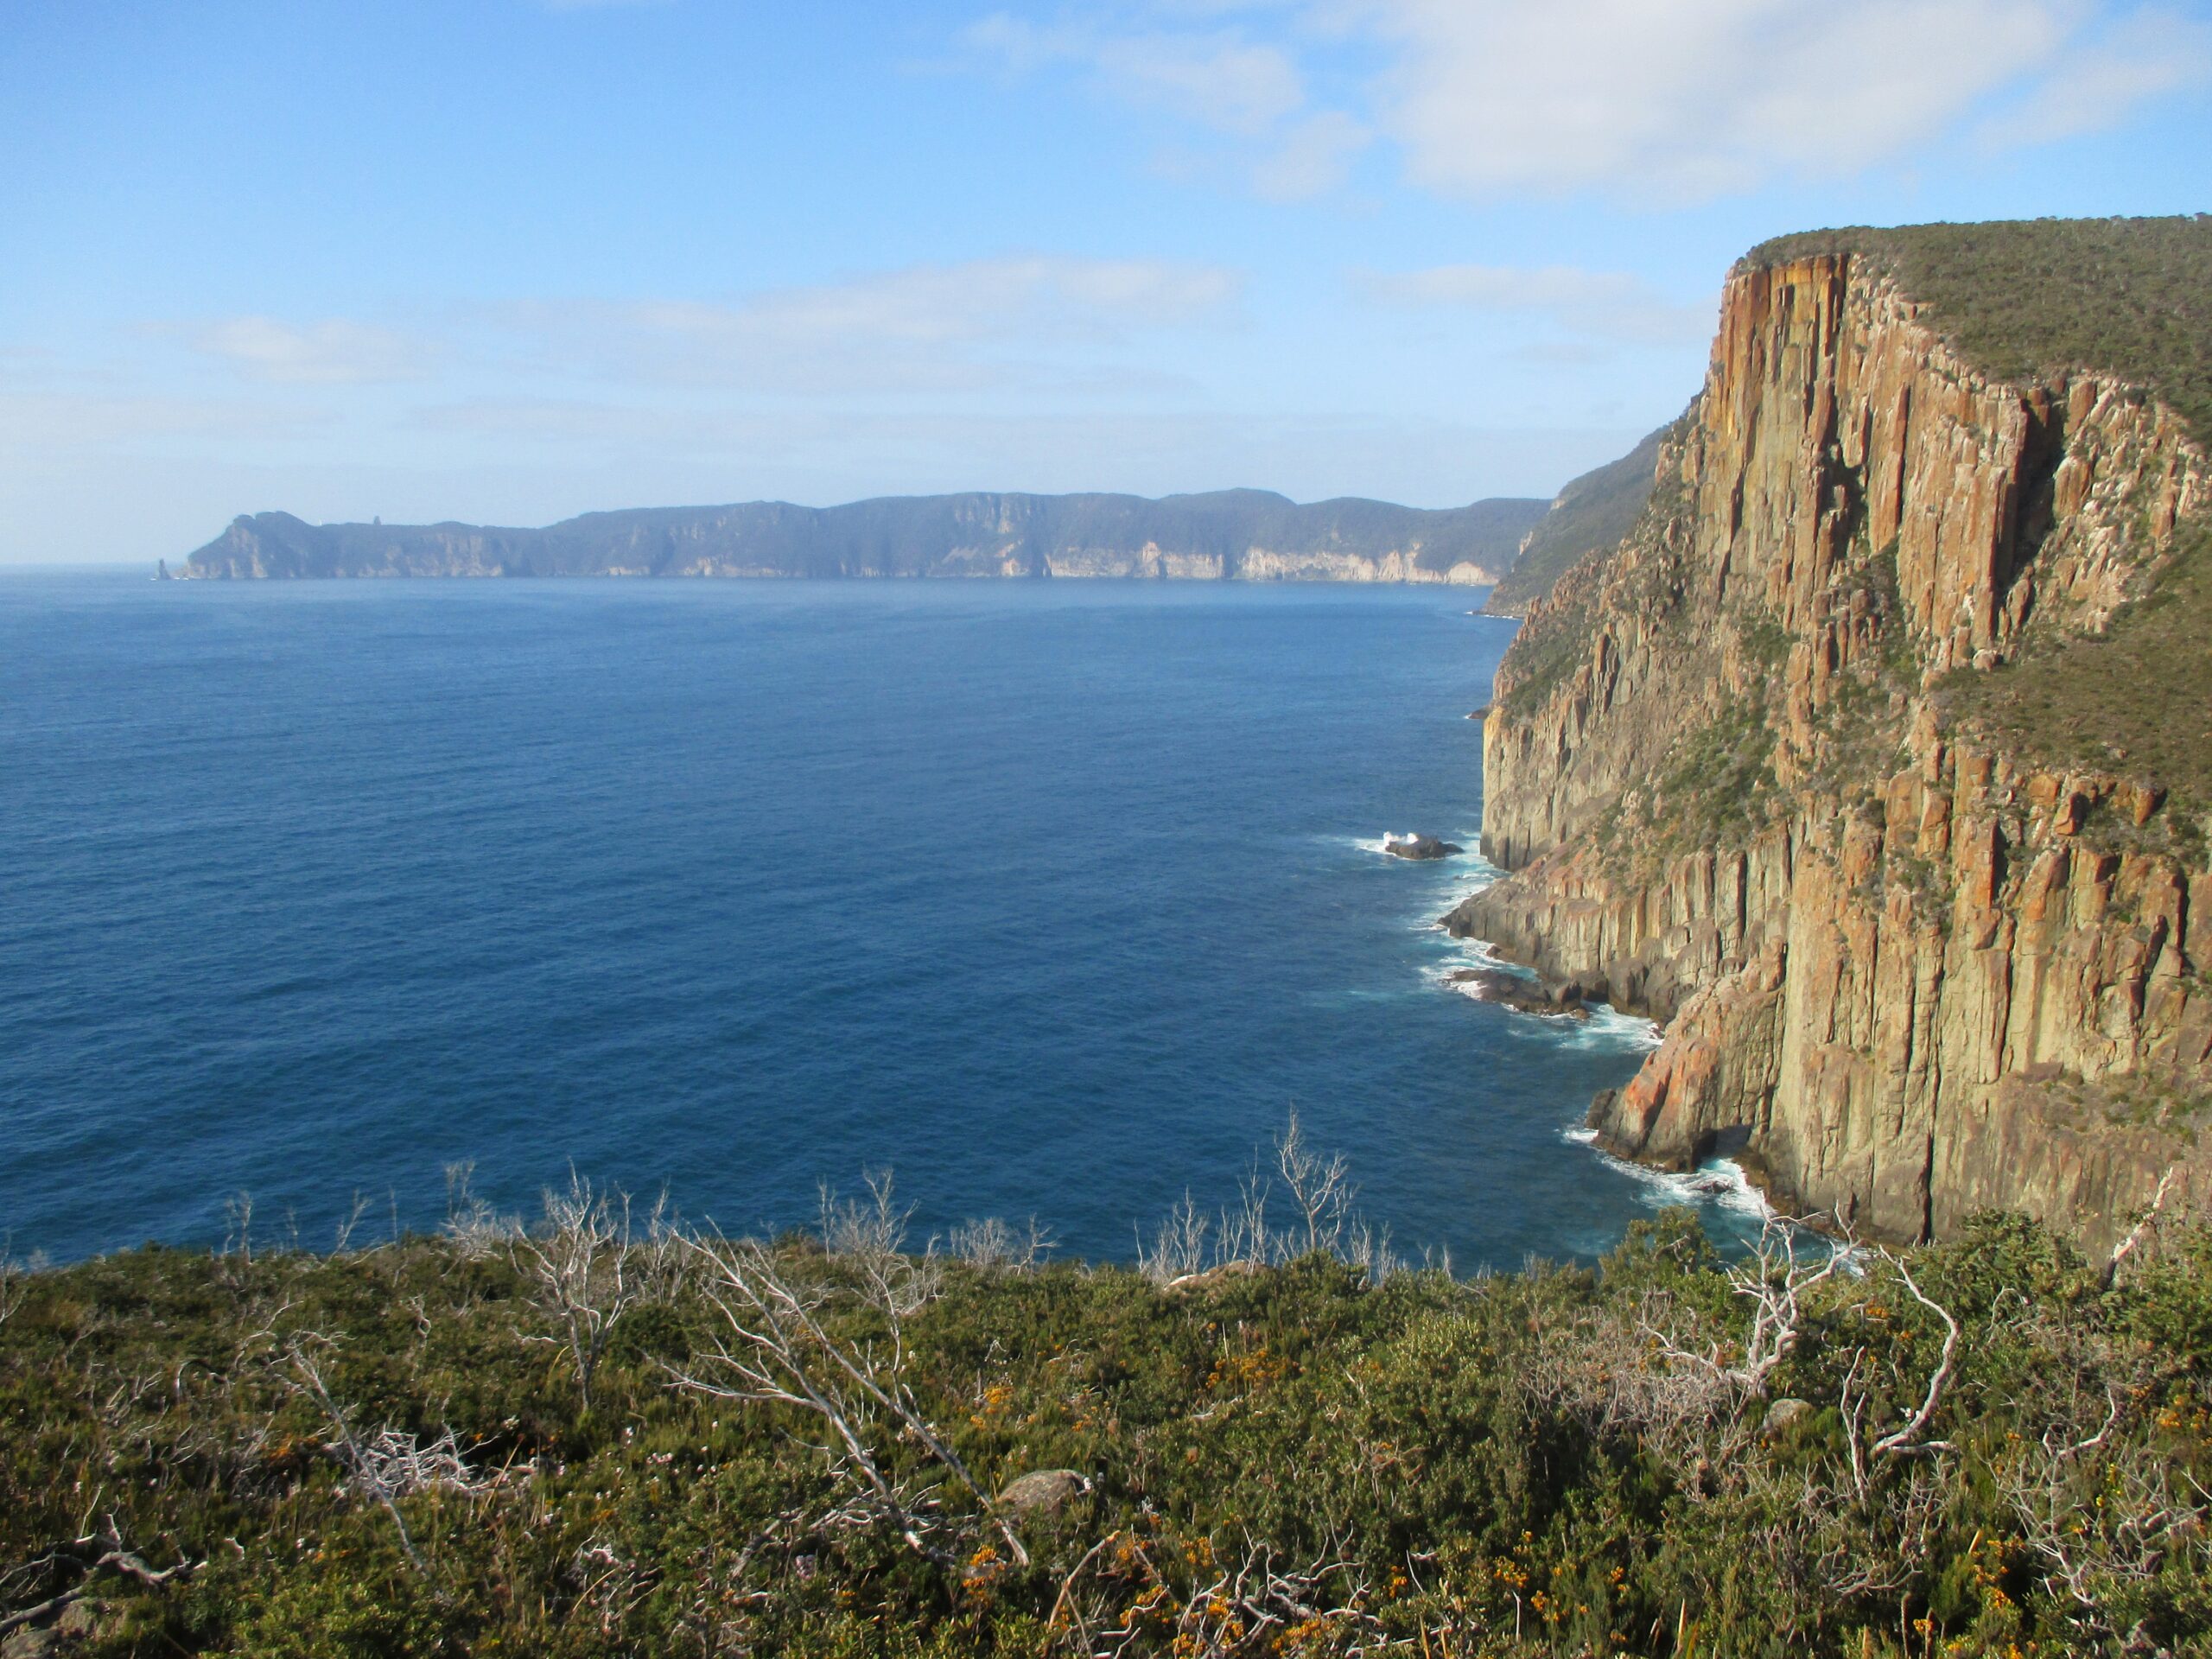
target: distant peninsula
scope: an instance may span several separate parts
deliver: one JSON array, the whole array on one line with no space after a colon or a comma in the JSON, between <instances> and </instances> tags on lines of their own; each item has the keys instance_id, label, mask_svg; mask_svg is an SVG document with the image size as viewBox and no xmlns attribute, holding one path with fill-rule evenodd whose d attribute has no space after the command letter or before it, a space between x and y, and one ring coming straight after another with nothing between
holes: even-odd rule
<instances>
[{"instance_id":1,"label":"distant peninsula","mask_svg":"<svg viewBox=\"0 0 2212 1659\"><path fill-rule=\"evenodd\" d=\"M1489 586L1508 571L1552 503L1535 499L1491 499L1456 509L1423 510L1350 497L1301 505L1269 491L1233 490L1149 499L1131 495L986 493L882 498L822 509L778 502L594 512L535 530L464 524L309 524L283 512L243 516L186 561L181 575L194 578L533 577L1110 577L1326 581Z\"/></svg>"}]
</instances>

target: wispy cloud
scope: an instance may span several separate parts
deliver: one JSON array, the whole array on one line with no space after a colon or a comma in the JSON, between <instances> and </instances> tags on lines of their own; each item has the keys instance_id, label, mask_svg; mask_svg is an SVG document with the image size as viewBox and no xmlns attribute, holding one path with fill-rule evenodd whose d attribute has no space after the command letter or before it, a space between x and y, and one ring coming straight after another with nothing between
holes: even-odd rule
<instances>
[{"instance_id":1,"label":"wispy cloud","mask_svg":"<svg viewBox=\"0 0 2212 1659\"><path fill-rule=\"evenodd\" d=\"M2081 41L2068 55L2065 71L2036 85L2012 108L1984 122L1979 136L1991 149L2006 150L2111 128L2125 122L2141 104L2212 82L2212 22L2174 10L2145 7Z\"/></svg>"},{"instance_id":2,"label":"wispy cloud","mask_svg":"<svg viewBox=\"0 0 2212 1659\"><path fill-rule=\"evenodd\" d=\"M110 446L179 439L204 441L209 438L274 441L325 432L335 421L329 410L223 399L157 395L102 395L75 391L0 391L0 448L41 452L102 449Z\"/></svg>"},{"instance_id":3,"label":"wispy cloud","mask_svg":"<svg viewBox=\"0 0 2212 1659\"><path fill-rule=\"evenodd\" d=\"M1717 298L1692 305L1672 301L1633 275L1563 266L1529 268L1460 264L1402 273L1359 272L1353 279L1356 289L1376 302L1400 307L1446 308L1543 316L1570 334L1624 343L1664 345L1694 344L1710 337L1717 308Z\"/></svg>"},{"instance_id":4,"label":"wispy cloud","mask_svg":"<svg viewBox=\"0 0 2212 1659\"><path fill-rule=\"evenodd\" d=\"M244 315L174 328L197 352L223 362L251 379L276 384L344 385L419 379L431 372L441 352L436 343L427 339L341 318L296 324L265 315Z\"/></svg>"},{"instance_id":5,"label":"wispy cloud","mask_svg":"<svg viewBox=\"0 0 2212 1659\"><path fill-rule=\"evenodd\" d=\"M1079 25L1040 26L1009 14L998 12L973 24L965 32L966 44L1019 73L1063 62L1084 66L1105 90L1132 103L1162 110L1222 130L1249 136L1262 134L1305 106L1306 97L1302 73L1289 53L1271 45L1255 44L1232 31L1119 33Z\"/></svg>"},{"instance_id":6,"label":"wispy cloud","mask_svg":"<svg viewBox=\"0 0 2212 1659\"><path fill-rule=\"evenodd\" d=\"M498 326L614 377L791 391L978 390L1050 374L1056 381L1095 372L1058 363L1059 347L1109 346L1141 332L1191 326L1227 315L1243 289L1243 274L1215 265L1027 255L899 270L828 284L769 290L726 303L696 301L534 301L499 308L492 318Z\"/></svg>"},{"instance_id":7,"label":"wispy cloud","mask_svg":"<svg viewBox=\"0 0 2212 1659\"><path fill-rule=\"evenodd\" d=\"M1558 194L1588 188L1684 201L1751 190L1778 175L1849 175L1910 149L1963 115L1978 99L2050 61L2066 39L2074 0L1866 0L1845 9L1818 0L1678 0L1662 8L1634 0L1558 0L1532 7L1510 0L1372 0L1366 25L1398 48L1397 61L1378 89L1383 125L1402 145L1414 181L1450 193Z\"/></svg>"},{"instance_id":8,"label":"wispy cloud","mask_svg":"<svg viewBox=\"0 0 2212 1659\"><path fill-rule=\"evenodd\" d=\"M863 274L845 280L761 290L727 299L543 297L458 306L404 331L341 317L298 321L261 315L148 325L141 334L175 342L248 382L274 387L365 387L411 381L495 382L520 385L575 378L772 393L916 393L1048 387L1065 395L1159 387L1165 378L1138 348L1147 335L1234 321L1245 281L1243 271L1216 264L1027 253Z\"/></svg>"},{"instance_id":9,"label":"wispy cloud","mask_svg":"<svg viewBox=\"0 0 2212 1659\"><path fill-rule=\"evenodd\" d=\"M1273 200L1293 200L1317 194L1342 182L1353 160L1372 138L1365 124L1342 109L1314 109L1298 57L1285 45L1257 41L1238 29L1174 29L1064 22L1046 27L1004 12L986 16L964 30L963 42L970 52L1006 73L1022 76L1058 66L1074 67L1099 92L1149 113L1162 113L1235 141L1238 168L1255 191Z\"/></svg>"}]
</instances>

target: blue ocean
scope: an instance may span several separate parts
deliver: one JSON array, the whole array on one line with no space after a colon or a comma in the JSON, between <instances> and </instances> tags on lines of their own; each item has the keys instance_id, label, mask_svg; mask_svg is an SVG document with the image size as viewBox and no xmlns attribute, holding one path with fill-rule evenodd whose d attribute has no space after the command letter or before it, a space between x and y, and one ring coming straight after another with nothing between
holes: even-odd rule
<instances>
[{"instance_id":1,"label":"blue ocean","mask_svg":"<svg viewBox=\"0 0 2212 1659\"><path fill-rule=\"evenodd\" d=\"M1472 855L1482 816L1479 706L1515 625L1469 613L1478 590L1064 582L156 583L135 570L0 575L0 1233L61 1260L140 1243L214 1243L237 1194L251 1194L257 1238L324 1248L359 1195L371 1234L442 1219L447 1165L473 1161L477 1192L516 1210L571 1166L739 1230L806 1222L818 1189L891 1168L920 1240L975 1217L1039 1217L1070 1255L1122 1260L1182 1195L1220 1204L1294 1107L1313 1141L1349 1155L1363 1209L1408 1255L1447 1253L1459 1270L1597 1254L1655 1205L1694 1198L1720 1231L1748 1225L1753 1202L1617 1166L1572 1137L1592 1092L1629 1077L1652 1037L1636 1020L1540 1020L1471 1001L1442 977L1475 954L1433 925L1486 870ZM1429 866L1382 856L1384 831L1441 833L1471 855Z\"/></svg>"}]
</instances>

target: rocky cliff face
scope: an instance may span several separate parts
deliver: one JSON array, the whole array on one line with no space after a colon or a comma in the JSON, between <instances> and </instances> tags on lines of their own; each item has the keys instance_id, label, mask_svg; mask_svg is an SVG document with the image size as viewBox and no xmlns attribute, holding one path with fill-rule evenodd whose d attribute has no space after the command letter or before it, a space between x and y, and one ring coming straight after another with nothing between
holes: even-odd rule
<instances>
[{"instance_id":1,"label":"rocky cliff face","mask_svg":"<svg viewBox=\"0 0 2212 1659\"><path fill-rule=\"evenodd\" d=\"M1681 1166L1717 1150L1740 1154L1779 1203L1895 1238L1945 1236L1977 1209L2018 1208L2101 1246L2166 1183L2170 1206L2212 1200L2212 1158L2195 1149L2196 1119L2212 1090L2212 894L2202 804L2176 797L2108 749L2054 769L1992 744L1973 716L1978 684L2049 641L2102 631L2182 556L2212 503L2212 469L2180 420L2154 398L2093 372L2056 372L2027 385L1994 381L1943 344L1918 303L1871 260L1840 252L1742 265L1732 275L1703 395L1657 457L1653 499L1618 553L1585 561L1537 605L1503 665L1485 733L1485 853L1515 874L1457 910L1447 924L1560 979L1602 980L1615 1002L1669 1022L1664 1042L1630 1084L1592 1108L1602 1143L1621 1154Z\"/></svg>"}]
</instances>

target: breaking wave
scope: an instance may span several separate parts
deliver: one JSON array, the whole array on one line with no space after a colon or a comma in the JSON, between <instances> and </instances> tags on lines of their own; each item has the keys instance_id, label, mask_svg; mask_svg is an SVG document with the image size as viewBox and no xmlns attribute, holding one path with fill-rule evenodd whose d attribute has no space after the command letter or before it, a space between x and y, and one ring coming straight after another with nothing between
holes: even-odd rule
<instances>
[{"instance_id":1,"label":"breaking wave","mask_svg":"<svg viewBox=\"0 0 2212 1659\"><path fill-rule=\"evenodd\" d=\"M1586 1147L1605 1165L1635 1182L1639 1200L1654 1209L1684 1206L1717 1211L1742 1220L1763 1224L1777 1214L1736 1162L1724 1158L1710 1159L1689 1173L1665 1171L1618 1159L1596 1145L1595 1132L1586 1128L1572 1128L1562 1131L1562 1139Z\"/></svg>"}]
</instances>

